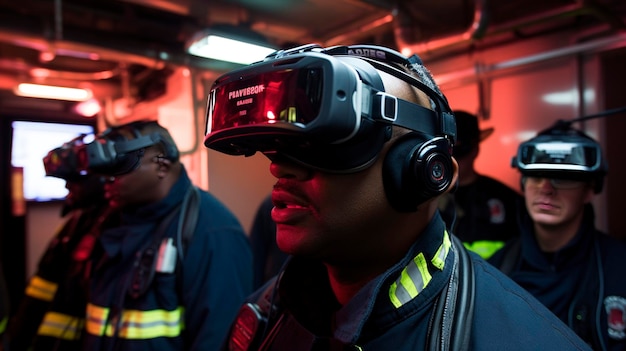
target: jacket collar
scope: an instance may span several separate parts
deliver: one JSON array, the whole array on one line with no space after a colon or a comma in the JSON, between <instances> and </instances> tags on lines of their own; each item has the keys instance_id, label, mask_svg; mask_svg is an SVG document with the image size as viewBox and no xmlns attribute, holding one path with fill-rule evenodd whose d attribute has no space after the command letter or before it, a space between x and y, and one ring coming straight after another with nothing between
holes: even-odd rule
<instances>
[{"instance_id":1,"label":"jacket collar","mask_svg":"<svg viewBox=\"0 0 626 351\"><path fill-rule=\"evenodd\" d=\"M444 222L437 213L417 240L407 252L402 260L363 287L347 305L341 307L335 299L329 284L325 266L319 261L295 257L287 264L279 286L280 301L308 331L322 337L333 337L345 343L352 344L366 340L412 316L419 314L426 316L430 311L429 307L449 279L453 265L448 263L454 255L444 255L440 268L434 266L431 262L434 257L442 257L440 250L446 237ZM392 288L408 270L417 270L416 260L418 256L423 256L430 275L430 279L424 289L404 303L394 305L390 293Z\"/></svg>"}]
</instances>

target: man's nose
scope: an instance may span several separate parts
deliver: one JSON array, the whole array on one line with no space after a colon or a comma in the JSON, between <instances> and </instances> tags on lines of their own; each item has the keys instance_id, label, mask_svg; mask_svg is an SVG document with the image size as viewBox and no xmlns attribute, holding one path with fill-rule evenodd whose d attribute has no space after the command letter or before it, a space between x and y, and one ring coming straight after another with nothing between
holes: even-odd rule
<instances>
[{"instance_id":1,"label":"man's nose","mask_svg":"<svg viewBox=\"0 0 626 351\"><path fill-rule=\"evenodd\" d=\"M313 174L313 170L289 160L282 158L273 158L270 167L270 172L274 177L279 178L292 178L300 180L305 180L310 178Z\"/></svg>"}]
</instances>

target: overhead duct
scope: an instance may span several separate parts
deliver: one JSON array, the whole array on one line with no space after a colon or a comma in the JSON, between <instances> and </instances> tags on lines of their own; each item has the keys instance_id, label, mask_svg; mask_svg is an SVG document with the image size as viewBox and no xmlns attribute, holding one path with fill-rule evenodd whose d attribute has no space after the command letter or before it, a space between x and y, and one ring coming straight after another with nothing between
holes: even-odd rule
<instances>
[{"instance_id":1,"label":"overhead duct","mask_svg":"<svg viewBox=\"0 0 626 351\"><path fill-rule=\"evenodd\" d=\"M475 5L473 22L464 32L432 40L416 41L414 37L416 29L414 19L408 18L407 12L396 6L394 10L394 33L397 45L404 54L415 53L422 55L433 55L456 46L467 45L475 41L495 35L514 31L524 27L549 22L558 19L583 15L591 15L608 24L613 28L624 28L624 24L612 14L607 12L596 6L591 5L586 1L576 1L571 5L561 7L499 25L493 25L489 17L487 0L476 0Z\"/></svg>"},{"instance_id":2,"label":"overhead duct","mask_svg":"<svg viewBox=\"0 0 626 351\"><path fill-rule=\"evenodd\" d=\"M445 48L482 38L486 33L488 22L487 0L475 0L474 14L472 23L464 32L433 40L422 42L416 42L415 34L417 30L414 19L410 18L407 10L401 7L402 3L398 3L393 9L392 13L394 17L394 32L397 46L401 52L406 55L414 53L420 54L429 53Z\"/></svg>"}]
</instances>

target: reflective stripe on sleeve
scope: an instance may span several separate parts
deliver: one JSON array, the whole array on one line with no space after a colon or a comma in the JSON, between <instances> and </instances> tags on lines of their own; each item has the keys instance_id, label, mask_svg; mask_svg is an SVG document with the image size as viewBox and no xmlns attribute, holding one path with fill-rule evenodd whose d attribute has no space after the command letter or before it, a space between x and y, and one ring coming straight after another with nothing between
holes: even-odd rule
<instances>
[{"instance_id":1,"label":"reflective stripe on sleeve","mask_svg":"<svg viewBox=\"0 0 626 351\"><path fill-rule=\"evenodd\" d=\"M75 340L80 338L81 332L84 326L84 319L56 312L47 312L44 317L37 333L39 335L53 337L60 339L71 340Z\"/></svg>"},{"instance_id":2,"label":"reflective stripe on sleeve","mask_svg":"<svg viewBox=\"0 0 626 351\"><path fill-rule=\"evenodd\" d=\"M47 301L52 301L57 290L58 286L56 283L46 280L38 276L34 276L30 281L26 289L25 293L26 295L40 300Z\"/></svg>"},{"instance_id":3,"label":"reflective stripe on sleeve","mask_svg":"<svg viewBox=\"0 0 626 351\"><path fill-rule=\"evenodd\" d=\"M148 339L160 337L175 337L179 336L184 328L183 316L184 314L184 307L179 307L174 310L153 310L149 311L131 310L123 310L120 322L115 318L108 319L110 313L110 309L89 304L87 308L87 333L99 336L115 336L126 339ZM119 331L115 330L119 325Z\"/></svg>"}]
</instances>

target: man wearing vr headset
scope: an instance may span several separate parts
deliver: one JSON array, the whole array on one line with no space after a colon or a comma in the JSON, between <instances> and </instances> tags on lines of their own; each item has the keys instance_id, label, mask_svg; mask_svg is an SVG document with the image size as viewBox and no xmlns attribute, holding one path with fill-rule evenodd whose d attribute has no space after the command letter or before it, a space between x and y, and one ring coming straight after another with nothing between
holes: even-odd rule
<instances>
[{"instance_id":1,"label":"man wearing vr headset","mask_svg":"<svg viewBox=\"0 0 626 351\"><path fill-rule=\"evenodd\" d=\"M626 244L595 229L593 208L591 202L594 194L601 192L607 167L600 145L587 135L568 126L564 128L557 125L520 145L512 165L521 171L526 210L521 226L521 237L509 243L489 260L536 297L596 350L626 350L626 282L623 277L626 264Z\"/></svg>"},{"instance_id":2,"label":"man wearing vr headset","mask_svg":"<svg viewBox=\"0 0 626 351\"><path fill-rule=\"evenodd\" d=\"M437 200L456 180L459 168L450 153L456 132L453 115L426 68L416 56L408 59L393 50L376 46L322 47L312 45L274 53L262 62L225 74L216 80L209 96L206 146L231 155L249 155L260 151L271 160L270 172L278 179L272 192L272 217L277 225L277 245L291 257L278 277L250 296L232 327L223 350L485 350L539 350L585 350L589 349L572 331L529 294L476 255L468 253L454 236L447 232L437 209Z\"/></svg>"},{"instance_id":3,"label":"man wearing vr headset","mask_svg":"<svg viewBox=\"0 0 626 351\"><path fill-rule=\"evenodd\" d=\"M104 228L98 242L99 255L94 255L88 301L84 350L216 350L224 338L241 302L252 289L252 268L250 247L242 227L234 215L213 195L194 186L179 159L179 152L169 132L155 121L137 121L110 129L100 134L94 142L86 145L83 155L84 165L91 171L106 175L109 179L105 186L105 195L110 205L119 209L119 223Z\"/></svg>"},{"instance_id":4,"label":"man wearing vr headset","mask_svg":"<svg viewBox=\"0 0 626 351\"><path fill-rule=\"evenodd\" d=\"M104 177L79 171L78 150L83 146L86 135L82 135L50 151L43 159L46 175L65 180L68 193L64 200L61 216L68 217L49 243L46 250L40 259L34 276L30 279L22 299L10 324L5 338L7 350L80 350L81 331L79 326L84 324L84 313L86 305L84 286L87 280L86 264L101 223L109 216L110 210L104 197Z\"/></svg>"}]
</instances>

